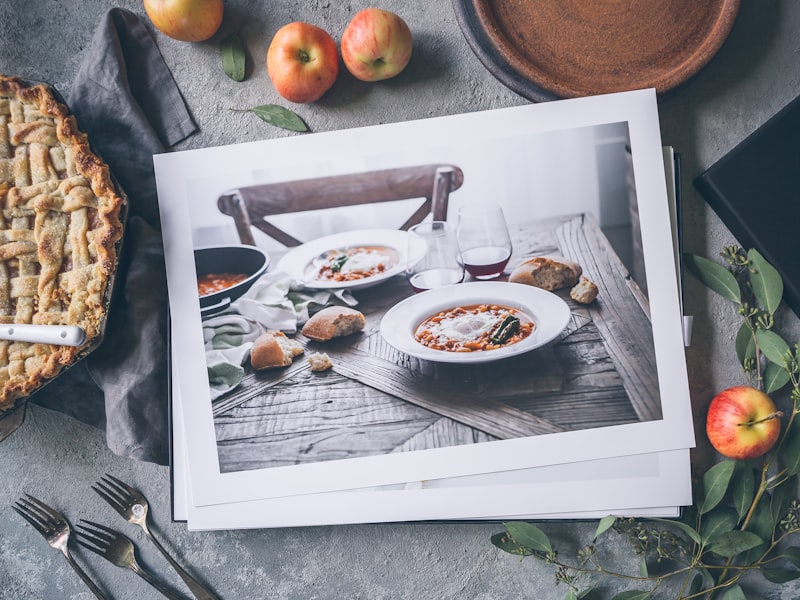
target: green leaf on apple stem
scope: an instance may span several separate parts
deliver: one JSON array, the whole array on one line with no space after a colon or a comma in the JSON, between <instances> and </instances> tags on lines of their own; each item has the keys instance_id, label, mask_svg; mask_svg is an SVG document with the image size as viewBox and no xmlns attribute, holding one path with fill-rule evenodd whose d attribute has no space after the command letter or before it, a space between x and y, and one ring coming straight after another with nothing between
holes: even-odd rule
<instances>
[{"instance_id":1,"label":"green leaf on apple stem","mask_svg":"<svg viewBox=\"0 0 800 600\"><path fill-rule=\"evenodd\" d=\"M770 362L780 366L784 366L786 357L789 350L788 344L777 334L771 330L763 329L756 330L756 338L760 349Z\"/></svg>"},{"instance_id":2,"label":"green leaf on apple stem","mask_svg":"<svg viewBox=\"0 0 800 600\"><path fill-rule=\"evenodd\" d=\"M703 283L712 290L729 300L738 304L741 303L741 291L738 282L732 273L726 268L704 257L692 254L684 254L686 267Z\"/></svg>"},{"instance_id":3,"label":"green leaf on apple stem","mask_svg":"<svg viewBox=\"0 0 800 600\"><path fill-rule=\"evenodd\" d=\"M255 107L249 110L266 122L277 127L293 131L302 132L308 131L308 128L304 121L295 113L290 110L278 105L270 104Z\"/></svg>"},{"instance_id":4,"label":"green leaf on apple stem","mask_svg":"<svg viewBox=\"0 0 800 600\"><path fill-rule=\"evenodd\" d=\"M766 309L770 314L774 314L780 304L783 295L784 285L781 277L777 270L765 260L763 256L755 249L748 250L748 258L752 266L750 273L750 279L754 295L764 309Z\"/></svg>"},{"instance_id":5,"label":"green leaf on apple stem","mask_svg":"<svg viewBox=\"0 0 800 600\"><path fill-rule=\"evenodd\" d=\"M245 77L245 63L246 57L244 44L238 34L234 32L222 40L220 48L224 72L233 80L239 82L243 81Z\"/></svg>"}]
</instances>

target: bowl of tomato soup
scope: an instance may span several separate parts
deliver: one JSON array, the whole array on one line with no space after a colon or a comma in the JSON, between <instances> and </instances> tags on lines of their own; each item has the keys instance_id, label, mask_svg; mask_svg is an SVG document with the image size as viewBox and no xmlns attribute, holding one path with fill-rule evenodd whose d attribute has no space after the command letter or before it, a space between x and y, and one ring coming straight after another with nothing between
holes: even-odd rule
<instances>
[{"instance_id":1,"label":"bowl of tomato soup","mask_svg":"<svg viewBox=\"0 0 800 600\"><path fill-rule=\"evenodd\" d=\"M268 253L254 246L240 245L238 246L212 246L194 249L194 253L198 290L201 312L203 316L220 312L245 293L268 268L270 261Z\"/></svg>"}]
</instances>

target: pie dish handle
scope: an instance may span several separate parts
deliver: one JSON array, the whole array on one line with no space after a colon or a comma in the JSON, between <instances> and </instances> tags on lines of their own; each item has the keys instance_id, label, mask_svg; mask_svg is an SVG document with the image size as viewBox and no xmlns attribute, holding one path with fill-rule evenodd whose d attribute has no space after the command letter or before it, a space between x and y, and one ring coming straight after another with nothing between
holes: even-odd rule
<instances>
[{"instance_id":1,"label":"pie dish handle","mask_svg":"<svg viewBox=\"0 0 800 600\"><path fill-rule=\"evenodd\" d=\"M0 326L0 339L21 342L39 343L66 346L82 346L86 340L85 330L78 326L62 325L11 324Z\"/></svg>"}]
</instances>

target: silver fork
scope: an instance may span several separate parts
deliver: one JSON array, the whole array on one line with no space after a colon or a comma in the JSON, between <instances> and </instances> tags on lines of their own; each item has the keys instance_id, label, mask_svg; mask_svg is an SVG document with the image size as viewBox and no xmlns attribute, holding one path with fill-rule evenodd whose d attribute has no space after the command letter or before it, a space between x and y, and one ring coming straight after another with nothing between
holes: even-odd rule
<instances>
[{"instance_id":1,"label":"silver fork","mask_svg":"<svg viewBox=\"0 0 800 600\"><path fill-rule=\"evenodd\" d=\"M87 525L78 524L76 529L77 541L80 545L106 559L116 566L129 569L138 575L167 598L171 600L186 600L185 596L176 592L164 584L139 565L135 556L135 549L132 541L123 534L100 524L82 519L81 522Z\"/></svg>"},{"instance_id":2,"label":"silver fork","mask_svg":"<svg viewBox=\"0 0 800 600\"><path fill-rule=\"evenodd\" d=\"M24 497L10 507L27 521L44 537L50 546L62 552L69 563L97 598L107 600L107 596L103 593L77 563L73 558L69 550L68 545L71 529L69 523L63 515L29 494Z\"/></svg>"},{"instance_id":3,"label":"silver fork","mask_svg":"<svg viewBox=\"0 0 800 600\"><path fill-rule=\"evenodd\" d=\"M141 492L113 476L108 474L97 483L97 487L91 487L118 512L126 520L141 527L145 535L158 549L184 581L197 600L218 600L220 599L205 587L177 563L150 531L147 520L149 506L145 497Z\"/></svg>"}]
</instances>

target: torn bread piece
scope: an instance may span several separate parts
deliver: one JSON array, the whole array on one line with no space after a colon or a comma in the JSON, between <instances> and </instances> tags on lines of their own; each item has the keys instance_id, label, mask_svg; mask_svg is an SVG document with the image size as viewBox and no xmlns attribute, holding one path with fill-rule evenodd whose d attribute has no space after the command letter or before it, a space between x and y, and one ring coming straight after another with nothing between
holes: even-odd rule
<instances>
[{"instance_id":1,"label":"torn bread piece","mask_svg":"<svg viewBox=\"0 0 800 600\"><path fill-rule=\"evenodd\" d=\"M286 336L282 331L265 332L255 341L250 354L251 365L256 370L284 367L292 364L293 358L305 352L303 346L297 341Z\"/></svg>"},{"instance_id":2,"label":"torn bread piece","mask_svg":"<svg viewBox=\"0 0 800 600\"><path fill-rule=\"evenodd\" d=\"M325 371L333 367L333 363L328 355L324 353L316 352L315 353L309 354L307 358L309 364L312 372L318 372Z\"/></svg>"},{"instance_id":3,"label":"torn bread piece","mask_svg":"<svg viewBox=\"0 0 800 600\"><path fill-rule=\"evenodd\" d=\"M359 311L351 308L338 306L331 306L318 312L311 317L302 328L302 334L313 340L321 342L328 341L336 337L351 335L363 330L366 322L364 315Z\"/></svg>"},{"instance_id":4,"label":"torn bread piece","mask_svg":"<svg viewBox=\"0 0 800 600\"><path fill-rule=\"evenodd\" d=\"M529 285L552 291L576 285L582 273L582 269L580 265L572 261L565 259L541 256L537 256L523 261L514 269L509 278L510 282Z\"/></svg>"},{"instance_id":5,"label":"torn bread piece","mask_svg":"<svg viewBox=\"0 0 800 600\"><path fill-rule=\"evenodd\" d=\"M581 276L580 281L570 290L570 297L577 302L584 304L590 304L597 298L599 291L597 285L584 276Z\"/></svg>"}]
</instances>

